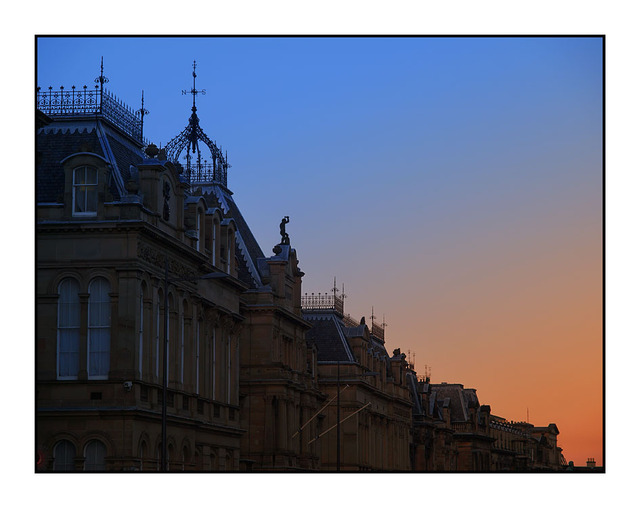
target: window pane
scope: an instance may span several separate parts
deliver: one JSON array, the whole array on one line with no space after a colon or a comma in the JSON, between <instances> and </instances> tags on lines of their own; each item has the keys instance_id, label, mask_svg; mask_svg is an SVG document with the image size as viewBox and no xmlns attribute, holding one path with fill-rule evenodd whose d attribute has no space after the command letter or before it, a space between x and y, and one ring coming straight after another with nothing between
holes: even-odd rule
<instances>
[{"instance_id":1,"label":"window pane","mask_svg":"<svg viewBox=\"0 0 640 508\"><path fill-rule=\"evenodd\" d=\"M75 280L71 279L64 279L59 286L58 315L58 347L57 351L58 371L58 377L77 377L79 366L79 339L80 307L78 293L79 286Z\"/></svg>"},{"instance_id":2,"label":"window pane","mask_svg":"<svg viewBox=\"0 0 640 508\"><path fill-rule=\"evenodd\" d=\"M89 376L93 377L96 376L104 377L108 376L110 352L110 317L109 284L107 280L101 277L93 280L89 287L89 324L88 347L88 364Z\"/></svg>"},{"instance_id":3,"label":"window pane","mask_svg":"<svg viewBox=\"0 0 640 508\"><path fill-rule=\"evenodd\" d=\"M79 365L79 330L76 329L59 330L58 371L58 375L61 377L73 377L77 376Z\"/></svg>"},{"instance_id":4,"label":"window pane","mask_svg":"<svg viewBox=\"0 0 640 508\"><path fill-rule=\"evenodd\" d=\"M82 168L76 168L73 172L73 191L74 213L89 213L97 211L97 187L98 181L97 170L93 168L80 167Z\"/></svg>"},{"instance_id":5,"label":"window pane","mask_svg":"<svg viewBox=\"0 0 640 508\"><path fill-rule=\"evenodd\" d=\"M82 167L74 170L73 174L74 176L73 183L76 185L80 184L84 184L86 181L86 174L85 172L86 168Z\"/></svg>"},{"instance_id":6,"label":"window pane","mask_svg":"<svg viewBox=\"0 0 640 508\"><path fill-rule=\"evenodd\" d=\"M94 168L85 168L86 170L86 183L89 184L97 185L97 170Z\"/></svg>"},{"instance_id":7,"label":"window pane","mask_svg":"<svg viewBox=\"0 0 640 508\"><path fill-rule=\"evenodd\" d=\"M96 440L91 440L85 448L85 460L84 469L88 471L105 471L105 464L106 448L104 444Z\"/></svg>"},{"instance_id":8,"label":"window pane","mask_svg":"<svg viewBox=\"0 0 640 508\"><path fill-rule=\"evenodd\" d=\"M109 348L110 344L109 329L91 329L89 339L89 376L107 376L109 368Z\"/></svg>"},{"instance_id":9,"label":"window pane","mask_svg":"<svg viewBox=\"0 0 640 508\"><path fill-rule=\"evenodd\" d=\"M93 212L97 211L97 186L93 186L91 187L86 187L86 211L90 211Z\"/></svg>"},{"instance_id":10,"label":"window pane","mask_svg":"<svg viewBox=\"0 0 640 508\"><path fill-rule=\"evenodd\" d=\"M70 471L75 469L74 465L75 453L75 446L67 440L62 440L57 443L54 449L54 456L53 469L56 471Z\"/></svg>"}]
</instances>

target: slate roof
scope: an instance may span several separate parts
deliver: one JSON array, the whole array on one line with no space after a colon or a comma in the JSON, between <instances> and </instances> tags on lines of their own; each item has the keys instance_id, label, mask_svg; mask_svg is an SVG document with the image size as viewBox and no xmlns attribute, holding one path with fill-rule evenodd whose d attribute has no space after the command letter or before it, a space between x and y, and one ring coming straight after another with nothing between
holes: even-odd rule
<instances>
[{"instance_id":1,"label":"slate roof","mask_svg":"<svg viewBox=\"0 0 640 508\"><path fill-rule=\"evenodd\" d=\"M136 149L132 144L126 142L126 140L119 141L114 135L107 134L106 136L111 150L124 184L130 178L130 174L129 170L130 166L140 164L144 159L144 158L140 149Z\"/></svg>"},{"instance_id":2,"label":"slate roof","mask_svg":"<svg viewBox=\"0 0 640 508\"><path fill-rule=\"evenodd\" d=\"M460 384L432 384L431 389L437 401L438 407L446 407L445 404L448 399L448 404L452 421L465 422L469 420L469 408L479 408L479 403L475 389L466 389Z\"/></svg>"},{"instance_id":3,"label":"slate roof","mask_svg":"<svg viewBox=\"0 0 640 508\"><path fill-rule=\"evenodd\" d=\"M36 138L39 164L36 169L36 202L41 203L61 202L64 191L64 176L60 162L69 155L86 150L87 147L91 147L91 152L106 157L101 147L95 131L82 131L66 132L59 130L50 133L40 132Z\"/></svg>"},{"instance_id":4,"label":"slate roof","mask_svg":"<svg viewBox=\"0 0 640 508\"><path fill-rule=\"evenodd\" d=\"M370 335L370 342L372 350L374 355L378 355L384 357L389 357L389 356L383 341L373 335Z\"/></svg>"},{"instance_id":5,"label":"slate roof","mask_svg":"<svg viewBox=\"0 0 640 508\"><path fill-rule=\"evenodd\" d=\"M64 176L60 162L74 153L83 152L94 153L109 161L114 172L109 181L109 189L115 200L121 198L125 183L130 177L129 167L143 162L144 158L141 148L116 132L107 124L95 120L74 122L56 121L38 131L36 138L36 143L38 154L38 164L36 170L36 202L60 202L64 191Z\"/></svg>"},{"instance_id":6,"label":"slate roof","mask_svg":"<svg viewBox=\"0 0 640 508\"><path fill-rule=\"evenodd\" d=\"M422 415L423 411L421 397L418 391L419 388L417 378L415 374L411 372L407 372L406 375L407 384L409 388L410 397L411 397L413 405L412 411L414 415Z\"/></svg>"},{"instance_id":7,"label":"slate roof","mask_svg":"<svg viewBox=\"0 0 640 508\"><path fill-rule=\"evenodd\" d=\"M254 289L262 286L262 280L258 271L258 260L265 257L260 247L233 198L231 192L219 185L213 185L213 192L203 194L210 207L219 207L226 218L233 218L237 227L236 256L238 260L238 278L243 282L247 284Z\"/></svg>"},{"instance_id":8,"label":"slate roof","mask_svg":"<svg viewBox=\"0 0 640 508\"><path fill-rule=\"evenodd\" d=\"M361 337L365 336L365 330L367 329L366 325L362 324L358 325L360 326L354 327L349 327L345 326L344 328L344 332L346 337Z\"/></svg>"},{"instance_id":9,"label":"slate roof","mask_svg":"<svg viewBox=\"0 0 640 508\"><path fill-rule=\"evenodd\" d=\"M310 340L316 346L318 353L318 362L355 362L355 358L346 338L345 331L346 328L340 319L332 312L321 313L315 312L303 312L303 316L313 327L306 334L307 340Z\"/></svg>"}]
</instances>

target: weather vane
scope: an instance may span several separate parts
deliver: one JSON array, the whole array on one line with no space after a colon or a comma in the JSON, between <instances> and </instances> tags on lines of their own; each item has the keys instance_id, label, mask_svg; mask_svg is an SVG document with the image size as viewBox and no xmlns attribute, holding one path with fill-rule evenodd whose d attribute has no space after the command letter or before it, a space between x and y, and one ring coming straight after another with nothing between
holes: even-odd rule
<instances>
[{"instance_id":1,"label":"weather vane","mask_svg":"<svg viewBox=\"0 0 640 508\"><path fill-rule=\"evenodd\" d=\"M192 72L193 80L193 85L190 91L186 90L182 90L182 95L192 94L193 98L193 103L192 110L195 114L196 108L195 102L196 100L196 95L199 94L206 95L206 89L198 90L197 91L195 81L197 76L196 71L196 62L194 59L193 66L193 74Z\"/></svg>"}]
</instances>

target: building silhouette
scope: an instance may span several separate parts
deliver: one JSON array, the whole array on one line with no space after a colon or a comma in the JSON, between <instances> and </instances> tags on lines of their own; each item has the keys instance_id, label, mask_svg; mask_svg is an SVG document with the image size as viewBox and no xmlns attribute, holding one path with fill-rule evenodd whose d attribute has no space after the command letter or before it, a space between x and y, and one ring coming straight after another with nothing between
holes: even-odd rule
<instances>
[{"instance_id":1,"label":"building silhouette","mask_svg":"<svg viewBox=\"0 0 640 508\"><path fill-rule=\"evenodd\" d=\"M412 405L406 375L408 364L398 348L391 357L385 348L384 328L372 323L371 331L363 318L358 322L343 314L344 300L335 290L332 295L305 295L302 302L304 318L313 326L307 334L308 339L317 349L318 382L321 390L330 398L322 424L326 430L317 436L323 469L346 471L411 471L410 449Z\"/></svg>"},{"instance_id":2,"label":"building silhouette","mask_svg":"<svg viewBox=\"0 0 640 508\"><path fill-rule=\"evenodd\" d=\"M432 471L557 470L564 465L554 424L542 428L510 422L490 414L490 406L480 405L475 391L456 384L433 384L417 377L412 364L398 348L388 354L383 326L344 315L344 299L334 287L333 295L301 295L302 271L286 227L288 216L280 223L280 239L265 256L227 187L228 155L205 134L197 114L196 65L194 61L191 114L187 126L161 148L143 138L145 103L136 111L123 104L104 86L109 82L102 69L94 87L38 89L36 97L36 470L44 471Z\"/></svg>"}]
</instances>

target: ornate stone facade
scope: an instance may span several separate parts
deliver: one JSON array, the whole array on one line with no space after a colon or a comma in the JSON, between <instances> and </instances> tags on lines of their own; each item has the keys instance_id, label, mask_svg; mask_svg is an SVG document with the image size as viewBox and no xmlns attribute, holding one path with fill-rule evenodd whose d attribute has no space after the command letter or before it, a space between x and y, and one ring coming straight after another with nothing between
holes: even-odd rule
<instances>
[{"instance_id":1,"label":"ornate stone facade","mask_svg":"<svg viewBox=\"0 0 640 508\"><path fill-rule=\"evenodd\" d=\"M540 428L491 416L489 406L480 405L474 389L419 380L400 349L387 353L383 326L344 316L344 299L336 294L302 297L297 254L287 233L288 215L280 223L280 243L265 257L227 188L228 158L202 133L196 113L194 64L194 99L189 128L168 144L169 152L144 143L134 118L109 119L110 110L69 109L53 92L38 96L38 105L49 107L50 117L37 112L36 337L36 441L38 470L169 471L465 471L557 470L564 466L555 424ZM199 149L184 171L177 157L186 146L194 147L200 138L212 152L213 167L201 165Z\"/></svg>"},{"instance_id":2,"label":"ornate stone facade","mask_svg":"<svg viewBox=\"0 0 640 508\"><path fill-rule=\"evenodd\" d=\"M342 315L343 303L341 297L331 297L335 301L330 305L322 299L307 298L303 313L304 318L314 327L306 334L318 352L318 381L321 391L326 394L328 401L318 419L316 436L313 442L319 451L323 470L336 471L411 471L410 451L412 434L411 429L412 404L406 376L408 365L404 355L397 349L391 357L386 351L382 327L376 327L377 335L370 331L363 318L359 324Z\"/></svg>"}]
</instances>

